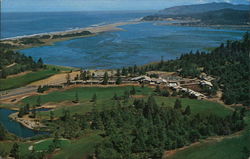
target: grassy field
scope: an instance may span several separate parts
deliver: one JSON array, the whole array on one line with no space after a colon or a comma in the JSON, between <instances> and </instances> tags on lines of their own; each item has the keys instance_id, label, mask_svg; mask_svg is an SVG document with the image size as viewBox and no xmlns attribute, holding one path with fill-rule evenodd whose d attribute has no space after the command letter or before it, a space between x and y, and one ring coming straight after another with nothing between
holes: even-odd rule
<instances>
[{"instance_id":1,"label":"grassy field","mask_svg":"<svg viewBox=\"0 0 250 159\"><path fill-rule=\"evenodd\" d=\"M130 91L132 88L132 86L127 86L125 87L108 87L104 88L100 87L90 87L74 88L69 90L63 91L58 91L50 93L46 95L42 95L40 96L41 102L42 104L49 103L53 104L54 103L65 102L69 104L62 107L60 107L54 110L55 116L56 117L58 117L62 115L64 109L69 109L72 114L76 113L81 114L83 114L92 110L94 104L95 103L91 102L92 97L96 92L97 98L97 100L95 104L97 109L99 110L104 109L109 109L117 105L117 101L113 100L112 99L115 93L119 96L123 95L125 90ZM143 95L147 96L151 94L152 93L152 89L147 87L143 88L139 87L135 87L136 90L138 95ZM26 98L21 102L25 104L28 103L34 106L37 102L38 96L32 96L27 98ZM48 119L49 117L49 112L38 112L38 116L39 116L44 119ZM77 104L72 105L72 101L75 100L75 95L77 91L79 98L80 102Z\"/></svg>"},{"instance_id":2,"label":"grassy field","mask_svg":"<svg viewBox=\"0 0 250 159\"><path fill-rule=\"evenodd\" d=\"M247 140L242 136L238 137L236 137L229 139L224 139L224 140L220 142L212 141L208 143L203 143L184 150L177 153L173 156L166 159L169 159L217 159L241 159L242 154L243 155L242 151L244 146L250 146L250 138Z\"/></svg>"},{"instance_id":3,"label":"grassy field","mask_svg":"<svg viewBox=\"0 0 250 159\"><path fill-rule=\"evenodd\" d=\"M250 112L248 112L246 118L247 127L241 135L230 138L223 139L222 141L218 141L214 140L209 142L201 143L184 150L178 152L172 156L167 158L168 159L219 159L242 159L243 153L242 151L244 146L248 147L249 149L250 145Z\"/></svg>"},{"instance_id":4,"label":"grassy field","mask_svg":"<svg viewBox=\"0 0 250 159\"><path fill-rule=\"evenodd\" d=\"M192 113L199 113L203 115L208 115L211 113L213 113L219 116L225 116L231 113L232 111L225 107L221 104L214 102L207 101L203 100L199 100L186 98L178 98L179 99L181 100L182 105L182 109L184 109L189 105ZM169 97L168 98L164 97L156 97L156 99L159 105L161 105L163 102L165 106L169 106L173 107L175 102L177 98Z\"/></svg>"},{"instance_id":5,"label":"grassy field","mask_svg":"<svg viewBox=\"0 0 250 159\"><path fill-rule=\"evenodd\" d=\"M30 152L29 148L30 146L34 146L34 150L37 151L47 151L49 149L49 145L51 145L53 141L53 139L45 139L47 140L43 140L37 143L33 142L20 142L18 143L19 147L19 151L21 156L24 157L26 157ZM0 156L5 156L5 154L9 154L10 150L11 152L12 147L15 142L7 141L3 141L1 142L0 143ZM61 140L60 139L60 144L61 148L63 148L69 145L70 145L70 141L65 139Z\"/></svg>"},{"instance_id":6,"label":"grassy field","mask_svg":"<svg viewBox=\"0 0 250 159\"><path fill-rule=\"evenodd\" d=\"M36 151L46 151L48 150L50 145L52 145L53 141L53 139L47 139L42 141L41 141L37 143L35 143L33 144L35 152ZM60 143L60 147L63 148L69 145L70 143L70 141L66 139L62 139L58 142Z\"/></svg>"},{"instance_id":7,"label":"grassy field","mask_svg":"<svg viewBox=\"0 0 250 159\"><path fill-rule=\"evenodd\" d=\"M98 132L94 133L91 133L93 134L81 138L74 141L72 141L72 143L67 146L65 146L62 150L55 154L52 158L55 159L83 159L87 153L88 154L89 154L94 151L94 149L95 145L96 145L102 141L102 137L98 135Z\"/></svg>"},{"instance_id":8,"label":"grassy field","mask_svg":"<svg viewBox=\"0 0 250 159\"><path fill-rule=\"evenodd\" d=\"M71 114L77 113L79 114L83 114L92 110L94 103L90 101L96 92L97 97L96 108L100 110L105 109L110 109L116 105L118 101L112 100L115 92L118 96L122 96L126 90L128 91L132 90L132 86L125 86L123 87L88 87L74 88L63 91L57 91L44 95L40 95L41 103L46 105L46 103L57 104L61 102L70 104L54 109L55 117L61 116L64 109L70 110ZM191 159L209 158L213 159L222 158L236 159L236 156L240 156L241 150L243 145L248 143L248 139L241 137L238 137L226 139L221 142L213 141L200 144L179 152L170 158L173 159ZM62 141L62 149L54 154L52 158L59 159L73 159L83 158L94 150L93 147L103 139L98 134L98 132L94 131L79 139L70 141L66 140ZM180 98L183 110L188 104L191 108L192 114L199 113L206 115L210 113L214 113L220 116L224 116L232 112L231 110L218 103L203 100L199 100L184 98ZM28 146L33 145L35 150L47 150L53 139L48 139L37 144L33 142L21 144L21 151L24 155L29 151ZM135 98L146 98L153 93L154 88L144 87L145 88L135 87L136 91L136 96L132 96ZM160 106L163 102L165 107L173 107L176 97L165 97L155 96L156 100ZM38 104L37 103L38 96L31 96L22 100L21 105L28 103L32 105ZM37 115L44 119L49 119L49 111L47 112L37 112ZM75 100L75 95L77 91L80 102L77 104L73 104L72 101ZM230 151L230 158L228 156L227 151ZM9 148L10 143L5 149ZM128 102L132 103L133 99ZM0 148L4 146L0 144ZM235 149L236 152L232 151Z\"/></svg>"},{"instance_id":9,"label":"grassy field","mask_svg":"<svg viewBox=\"0 0 250 159\"><path fill-rule=\"evenodd\" d=\"M8 154L10 151L12 147L12 142L5 141L1 141L3 142L0 142L0 156L4 156Z\"/></svg>"},{"instance_id":10,"label":"grassy field","mask_svg":"<svg viewBox=\"0 0 250 159\"><path fill-rule=\"evenodd\" d=\"M0 157L1 155L3 156L8 155L11 150L14 143L15 142L7 141L1 141L0 144ZM28 148L30 145L30 143L18 143L20 152L21 157L22 156L27 156L25 155L29 152Z\"/></svg>"},{"instance_id":11,"label":"grassy field","mask_svg":"<svg viewBox=\"0 0 250 159\"><path fill-rule=\"evenodd\" d=\"M57 91L50 93L46 95L40 95L41 100L41 104L46 104L44 103L52 102L56 103L64 101L71 101L75 100L75 96L77 91L80 102L82 102L89 101L96 92L97 97L97 101L100 100L111 99L114 95L115 92L119 97L119 95L123 95L124 91L128 90L129 92L132 88L132 86L128 86L126 87L87 87L75 88L64 91ZM140 94L148 95L152 93L152 89L147 87L143 88L139 87L135 87L139 95ZM28 103L32 105L33 105L37 104L37 100L38 96L33 96L26 98L21 102L26 103Z\"/></svg>"},{"instance_id":12,"label":"grassy field","mask_svg":"<svg viewBox=\"0 0 250 159\"><path fill-rule=\"evenodd\" d=\"M46 95L40 95L41 104L52 104L50 105L57 104L63 102L63 106L59 107L54 110L55 117L61 116L64 109L68 109L72 114L76 113L83 114L92 110L94 103L89 101L96 92L97 97L96 108L100 110L105 109L109 109L117 105L117 101L111 99L115 93L119 96L123 95L126 90L130 91L132 89L131 85L126 87L108 87L104 88L100 87L89 87L75 88L64 91L58 91L50 93ZM181 98L183 110L188 104L191 108L192 113L200 113L206 115L213 113L220 116L225 116L232 112L229 109L218 103L202 100L198 100L185 98ZM156 100L160 106L163 102L165 107L173 107L174 103L177 98L173 97L164 97L156 96ZM153 89L148 87L140 88L142 87L135 87L137 92L137 97L145 98L153 93ZM22 105L28 103L31 105L36 105L37 103L38 96L33 96L23 99L21 106ZM37 115L44 119L49 119L49 112L39 112ZM79 98L80 102L77 104L73 104L72 101L75 100L75 95L77 91ZM133 102L132 98L129 102Z\"/></svg>"},{"instance_id":13,"label":"grassy field","mask_svg":"<svg viewBox=\"0 0 250 159\"><path fill-rule=\"evenodd\" d=\"M0 79L0 91L10 89L16 88L27 85L28 84L32 82L46 78L60 72L50 69L44 69L46 70L41 70L36 72L32 72L24 75L10 78L6 79Z\"/></svg>"}]
</instances>

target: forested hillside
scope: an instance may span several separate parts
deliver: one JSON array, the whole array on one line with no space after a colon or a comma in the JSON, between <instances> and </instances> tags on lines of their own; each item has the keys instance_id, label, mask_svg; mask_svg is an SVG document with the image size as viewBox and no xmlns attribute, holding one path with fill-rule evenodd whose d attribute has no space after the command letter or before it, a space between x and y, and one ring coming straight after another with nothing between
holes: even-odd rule
<instances>
[{"instance_id":1,"label":"forested hillside","mask_svg":"<svg viewBox=\"0 0 250 159\"><path fill-rule=\"evenodd\" d=\"M217 48L213 51L209 53L201 52L197 51L195 54L191 53L182 55L179 60L165 62L159 70L175 70L182 69L180 73L184 76L198 76L201 72L200 68L202 68L204 72L210 75L217 77L217 81L219 85L223 90L223 99L226 104L241 103L245 105L250 105L250 93L249 95L250 87L249 89L250 83L249 84L250 74L250 60L249 56L250 50L250 42L249 33L246 33L242 41L229 41L225 44L221 44L221 46Z\"/></svg>"},{"instance_id":2,"label":"forested hillside","mask_svg":"<svg viewBox=\"0 0 250 159\"><path fill-rule=\"evenodd\" d=\"M159 11L159 14L166 15L182 15L189 14L202 13L206 12L219 10L226 9L243 10L249 10L250 6L248 5L242 5L244 4L236 5L228 3L218 3L212 2L214 3L197 4L191 5L186 5L178 6L167 8L163 10Z\"/></svg>"},{"instance_id":3,"label":"forested hillside","mask_svg":"<svg viewBox=\"0 0 250 159\"><path fill-rule=\"evenodd\" d=\"M198 77L202 71L217 78L213 81L214 85L218 85L223 91L223 95L222 100L227 104L233 104L240 103L249 106L250 104L250 93L249 95L250 87L250 60L249 56L250 50L250 40L249 33L246 33L242 40L234 41L227 41L226 44L222 44L210 52L202 52L198 51L195 53L191 52L183 55L177 60L161 61L160 63L147 65L140 68L135 67L131 67L127 69L123 70L123 72L131 72L135 74L145 74L146 71L154 70L169 71L171 72L178 71L182 77Z\"/></svg>"},{"instance_id":4,"label":"forested hillside","mask_svg":"<svg viewBox=\"0 0 250 159\"><path fill-rule=\"evenodd\" d=\"M219 135L228 135L243 129L245 125L244 122L244 109L230 113L230 114L223 117L218 116L213 113L207 113L207 115L192 112L189 106L184 107L179 99L176 100L173 108L157 104L155 97L151 96L145 101L144 99L135 99L133 103L126 103L127 97L121 100L117 100L117 107L113 109L103 109L102 111L98 111L94 105L92 111L84 115L77 114L71 115L69 110L65 110L60 119L53 121L53 124L57 124L58 129L55 129L55 134L69 139L79 138L81 134L90 128L93 131L97 131L101 132L102 142L96 146L95 152L89 154L89 158L108 159L142 159L149 158L160 159L162 156L164 151L179 148L190 144L210 136Z\"/></svg>"},{"instance_id":5,"label":"forested hillside","mask_svg":"<svg viewBox=\"0 0 250 159\"><path fill-rule=\"evenodd\" d=\"M0 44L0 78L5 78L9 75L15 74L29 70L36 70L44 67L42 59L40 59L36 62L37 61L34 61L32 57L28 57L20 53L12 51L10 45L2 44Z\"/></svg>"},{"instance_id":6,"label":"forested hillside","mask_svg":"<svg viewBox=\"0 0 250 159\"><path fill-rule=\"evenodd\" d=\"M177 20L183 21L187 21L184 23L188 24L199 25L247 25L250 23L250 19L249 14L250 16L250 11L248 10L241 10L225 9L221 9L223 10L210 11L202 13L182 14L174 15L170 15L160 14L147 16L143 18L143 20L148 21L164 20L170 18ZM190 21L191 19L196 21L193 21L195 22Z\"/></svg>"},{"instance_id":7,"label":"forested hillside","mask_svg":"<svg viewBox=\"0 0 250 159\"><path fill-rule=\"evenodd\" d=\"M127 158L134 159L142 159L149 158L160 159L164 151L179 148L197 141L202 138L205 138L212 135L227 135L236 131L243 129L244 125L243 116L238 112L234 112L232 116L228 116L224 118L219 117L212 114L205 116L198 114L192 114L188 107L183 109L179 100L176 100L174 108L164 108L157 105L154 97L149 97L147 101L139 100L135 100L133 106L126 108L120 108L116 110L106 111L94 114L92 126L96 129L103 129L106 131L103 135L105 138L101 145L99 145L96 151L96 155L98 159L116 159L120 158L123 159Z\"/></svg>"}]
</instances>

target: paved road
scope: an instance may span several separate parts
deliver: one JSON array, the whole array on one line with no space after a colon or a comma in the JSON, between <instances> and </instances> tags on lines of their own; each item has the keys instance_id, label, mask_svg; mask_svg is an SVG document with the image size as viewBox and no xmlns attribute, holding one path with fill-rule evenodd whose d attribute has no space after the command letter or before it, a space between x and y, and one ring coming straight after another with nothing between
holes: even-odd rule
<instances>
[{"instance_id":1,"label":"paved road","mask_svg":"<svg viewBox=\"0 0 250 159\"><path fill-rule=\"evenodd\" d=\"M0 91L0 99L3 100L14 97L15 96L29 94L34 92L34 93L36 92L38 87L34 86L25 86L27 87L22 87L14 89L4 91Z\"/></svg>"}]
</instances>

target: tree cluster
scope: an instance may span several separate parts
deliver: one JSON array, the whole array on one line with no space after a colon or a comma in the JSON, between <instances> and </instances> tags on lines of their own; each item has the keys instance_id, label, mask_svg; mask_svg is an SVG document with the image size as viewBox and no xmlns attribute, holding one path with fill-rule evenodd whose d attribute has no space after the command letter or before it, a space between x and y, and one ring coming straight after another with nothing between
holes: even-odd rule
<instances>
[{"instance_id":1,"label":"tree cluster","mask_svg":"<svg viewBox=\"0 0 250 159\"><path fill-rule=\"evenodd\" d=\"M104 142L97 147L95 154L98 159L113 159L137 158L135 159L144 158L161 158L163 151L182 147L197 141L202 138L205 138L212 135L227 135L240 130L244 128L243 114L235 111L233 114L223 118L212 114L208 115L195 114L191 115L191 111L188 105L185 110L182 110L180 101L176 101L174 108L159 107L155 100L151 95L147 101L141 100L135 100L133 105L119 109L100 112L96 116L98 117L98 121L93 121L93 123L98 123L98 126L94 128L104 130Z\"/></svg>"},{"instance_id":2,"label":"tree cluster","mask_svg":"<svg viewBox=\"0 0 250 159\"><path fill-rule=\"evenodd\" d=\"M183 108L180 100L176 100L173 108L164 106L164 104L159 106L153 96L150 96L146 101L142 99L135 99L133 103L125 103L124 106L118 101L117 109L110 109L99 111L98 112L94 104L92 112L82 115L74 114L72 116L68 110L64 110L63 115L59 120L53 120L54 124L60 125L55 131L62 137L71 139L80 137L84 134L84 130L89 129L98 130L102 131L103 142L96 147L96 152L92 155L99 159L125 159L161 158L163 151L179 148L190 144L213 135L227 135L243 129L245 125L243 118L244 116L244 111L235 111L230 115L224 117L220 117L213 114L192 114L190 106Z\"/></svg>"},{"instance_id":3,"label":"tree cluster","mask_svg":"<svg viewBox=\"0 0 250 159\"><path fill-rule=\"evenodd\" d=\"M235 104L240 103L249 106L250 104L249 84L250 70L250 60L249 56L250 48L250 42L249 33L246 33L242 40L233 41L229 41L225 44L222 43L221 45L210 52L202 52L198 51L195 53L191 52L187 54L183 54L179 59L166 61L156 64L152 64L144 66L140 69L144 72L154 70L166 71L171 72L175 71L179 72L181 76L186 77L199 77L200 73L204 72L209 75L216 77L216 82L223 91L223 95L222 100L227 104ZM205 88L205 90L209 95L214 94L216 90L209 90ZM138 71L137 74L141 74Z\"/></svg>"},{"instance_id":4,"label":"tree cluster","mask_svg":"<svg viewBox=\"0 0 250 159\"><path fill-rule=\"evenodd\" d=\"M33 60L33 58L29 56L29 57L26 56L20 53L12 51L8 45L0 44L0 78L5 78L9 75L15 74L29 70L36 70L42 68L44 68L43 60L40 58L37 62ZM12 65L13 63L13 66L9 67L8 66Z\"/></svg>"}]
</instances>

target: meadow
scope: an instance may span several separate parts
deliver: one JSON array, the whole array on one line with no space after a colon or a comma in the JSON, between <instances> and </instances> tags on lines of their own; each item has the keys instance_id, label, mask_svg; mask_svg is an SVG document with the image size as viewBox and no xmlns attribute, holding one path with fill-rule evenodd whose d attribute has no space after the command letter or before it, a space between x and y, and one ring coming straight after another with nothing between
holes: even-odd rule
<instances>
[{"instance_id":1,"label":"meadow","mask_svg":"<svg viewBox=\"0 0 250 159\"><path fill-rule=\"evenodd\" d=\"M206 142L202 142L199 144L183 150L179 151L172 156L166 158L169 159L201 159L199 158L206 159L224 159L222 158L231 159L239 159L244 158L243 147L248 147L249 149L250 143L250 112L248 111L246 115L245 119L247 126L244 131L240 134L238 135L234 135L230 137L226 137L225 139L219 140L213 140Z\"/></svg>"},{"instance_id":2,"label":"meadow","mask_svg":"<svg viewBox=\"0 0 250 159\"><path fill-rule=\"evenodd\" d=\"M32 105L36 105L39 97L41 105L57 105L58 107L54 109L55 117L60 117L65 109L67 109L73 114L77 113L80 114L84 114L91 111L94 105L97 110L110 109L118 105L118 101L113 99L115 93L119 97L123 96L125 91L131 91L133 87L131 86L126 86L122 87L84 87L74 88L63 91L56 91L45 95L31 96L26 98L22 100L20 104L23 105L28 104ZM186 98L180 98L182 105L182 109L186 109L184 108L189 105L193 114L199 113L203 115L209 115L210 113L214 113L219 116L227 116L232 111L221 104L213 102L203 100L199 100ZM148 96L155 93L153 88L145 87L143 88L138 86L134 87L137 93L130 98L128 102L131 104L135 98L144 98L146 101ZM156 95L155 97L158 104L167 107L173 107L177 97L165 97ZM43 119L49 119L50 112L38 112L38 116ZM96 94L97 98L96 102L90 102L94 94ZM76 93L79 99L79 103L72 103L75 99Z\"/></svg>"},{"instance_id":3,"label":"meadow","mask_svg":"<svg viewBox=\"0 0 250 159\"><path fill-rule=\"evenodd\" d=\"M61 149L62 150L55 154L54 154L52 158L55 159L74 159L72 158L76 159L81 158L81 159L86 157L87 159L87 154L89 154L93 153L94 149L95 146L102 141L102 137L98 134L101 133L97 131L90 134L76 140L71 141L71 144L68 145Z\"/></svg>"},{"instance_id":4,"label":"meadow","mask_svg":"<svg viewBox=\"0 0 250 159\"><path fill-rule=\"evenodd\" d=\"M44 79L60 72L52 69L45 69L43 70L42 70L25 74L20 76L13 77L5 79L0 79L0 83L1 83L0 87L0 91L11 89L12 89L24 86L35 81L39 80Z\"/></svg>"},{"instance_id":5,"label":"meadow","mask_svg":"<svg viewBox=\"0 0 250 159\"><path fill-rule=\"evenodd\" d=\"M28 103L32 105L36 105L38 97L40 96L41 104L53 104L68 103L69 105L60 106L54 109L55 116L56 118L62 116L63 110L68 109L73 115L74 113L83 114L92 111L94 104L99 111L106 109L111 109L117 106L117 100L112 99L115 93L118 97L123 96L125 91L131 91L133 87L131 86L123 86L119 87L81 87L60 91L55 91L47 94L36 96L31 96L24 99L19 104L23 105ZM201 155L207 158L217 159L229 156L229 159L235 159L241 155L241 149L244 144L247 145L249 140L241 136L230 138L221 141L213 140L209 142L200 142L202 143L179 152L170 158L173 159L185 159L198 159ZM84 136L75 140L61 140L62 145L61 150L56 153L54 153L52 158L56 159L67 158L82 158L94 151L95 145L101 142L102 138L100 135L100 131L88 131ZM185 98L177 98L181 100L182 105L182 109L189 105L191 109L191 114L199 113L203 115L207 115L211 113L214 113L220 116L225 116L233 112L221 104L204 100L200 100ZM21 154L25 155L28 151L29 146L33 145L35 150L48 150L49 146L52 142L52 138L36 143L36 141L20 143L20 148ZM156 94L153 88L135 86L136 94L128 101L131 105L134 98L143 98L146 100L149 95ZM165 107L173 107L177 97L165 97L156 95L155 98L157 103ZM37 112L38 117L44 119L49 119L50 115L49 111L45 112ZM4 146L4 143L0 143L0 148L3 147L5 152L11 151L10 150L12 143L8 143L8 148ZM97 99L95 103L90 101L95 93L97 95ZM76 99L76 91L79 98L79 103L73 103L72 101ZM226 152L230 152L231 154L225 153Z\"/></svg>"}]
</instances>

